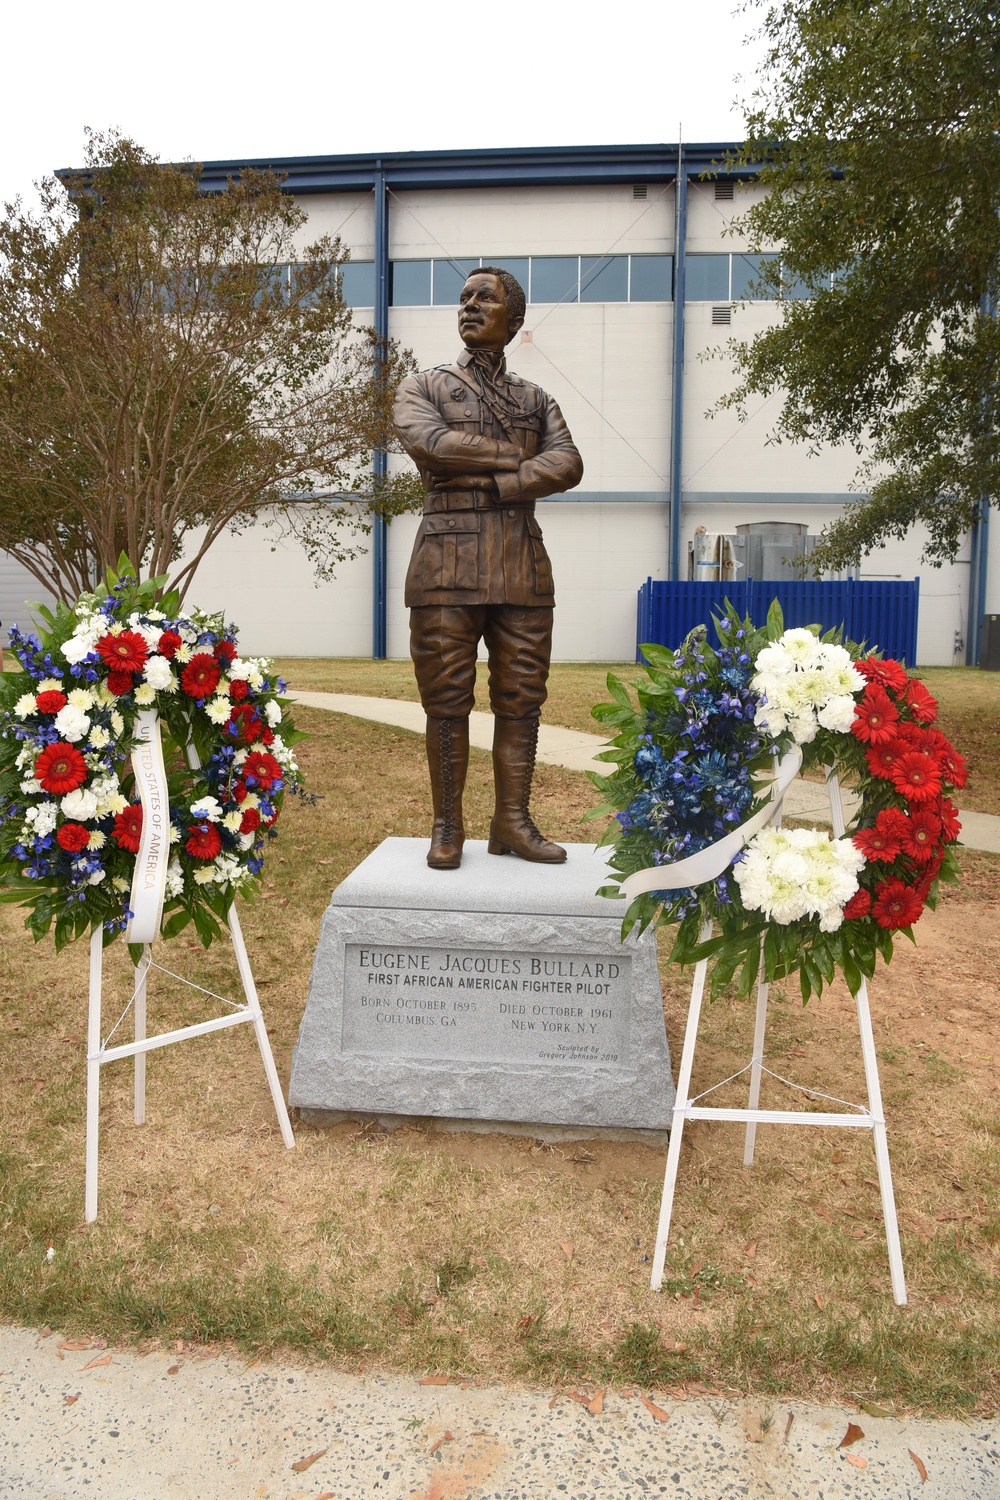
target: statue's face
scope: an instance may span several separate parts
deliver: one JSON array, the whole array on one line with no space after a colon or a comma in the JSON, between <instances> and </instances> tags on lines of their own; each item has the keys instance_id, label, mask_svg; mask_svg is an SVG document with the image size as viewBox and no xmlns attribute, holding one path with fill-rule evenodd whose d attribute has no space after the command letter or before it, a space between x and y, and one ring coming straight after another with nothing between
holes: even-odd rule
<instances>
[{"instance_id":1,"label":"statue's face","mask_svg":"<svg viewBox=\"0 0 1000 1500\"><path fill-rule=\"evenodd\" d=\"M494 275L472 273L461 292L458 319L459 333L465 345L472 349L502 350L509 340L511 331L509 327L505 293L502 283Z\"/></svg>"}]
</instances>

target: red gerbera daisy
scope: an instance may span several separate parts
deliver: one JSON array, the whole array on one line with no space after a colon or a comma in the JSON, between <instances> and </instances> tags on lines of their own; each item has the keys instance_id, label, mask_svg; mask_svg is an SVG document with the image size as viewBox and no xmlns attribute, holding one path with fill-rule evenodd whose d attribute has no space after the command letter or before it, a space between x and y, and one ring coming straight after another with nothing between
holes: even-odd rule
<instances>
[{"instance_id":1,"label":"red gerbera daisy","mask_svg":"<svg viewBox=\"0 0 1000 1500\"><path fill-rule=\"evenodd\" d=\"M888 808L879 812L876 818L876 827L884 834L891 838L901 841L906 831L907 825L907 816L897 808Z\"/></svg>"},{"instance_id":2,"label":"red gerbera daisy","mask_svg":"<svg viewBox=\"0 0 1000 1500\"><path fill-rule=\"evenodd\" d=\"M64 795L81 786L87 777L87 769L82 753L73 745L58 741L43 749L35 761L34 770L35 777L41 784L44 790L55 795Z\"/></svg>"},{"instance_id":3,"label":"red gerbera daisy","mask_svg":"<svg viewBox=\"0 0 1000 1500\"><path fill-rule=\"evenodd\" d=\"M117 843L123 848L133 853L137 853L139 849L143 817L141 804L131 804L114 818L113 835Z\"/></svg>"},{"instance_id":4,"label":"red gerbera daisy","mask_svg":"<svg viewBox=\"0 0 1000 1500\"><path fill-rule=\"evenodd\" d=\"M883 861L892 863L900 855L902 846L899 838L876 824L860 829L853 835L852 840L855 846L864 856L867 862Z\"/></svg>"},{"instance_id":5,"label":"red gerbera daisy","mask_svg":"<svg viewBox=\"0 0 1000 1500\"><path fill-rule=\"evenodd\" d=\"M862 918L869 913L872 904L870 892L861 887L844 907L844 919L852 920Z\"/></svg>"},{"instance_id":6,"label":"red gerbera daisy","mask_svg":"<svg viewBox=\"0 0 1000 1500\"><path fill-rule=\"evenodd\" d=\"M217 660L224 663L228 666L237 656L237 648L230 640L222 639L216 645L214 649L214 654Z\"/></svg>"},{"instance_id":7,"label":"red gerbera daisy","mask_svg":"<svg viewBox=\"0 0 1000 1500\"><path fill-rule=\"evenodd\" d=\"M892 930L911 926L921 915L923 904L914 891L895 878L889 878L877 888L872 913L877 923L885 929Z\"/></svg>"},{"instance_id":8,"label":"red gerbera daisy","mask_svg":"<svg viewBox=\"0 0 1000 1500\"><path fill-rule=\"evenodd\" d=\"M259 715L253 705L246 703L235 705L231 711L226 731L234 737L239 744L246 745L254 743L261 735L262 727Z\"/></svg>"},{"instance_id":9,"label":"red gerbera daisy","mask_svg":"<svg viewBox=\"0 0 1000 1500\"><path fill-rule=\"evenodd\" d=\"M36 700L37 712L49 714L57 714L67 703L67 696L60 691L56 690L47 690L38 694Z\"/></svg>"},{"instance_id":10,"label":"red gerbera daisy","mask_svg":"<svg viewBox=\"0 0 1000 1500\"><path fill-rule=\"evenodd\" d=\"M148 657L149 652L145 639L136 632L126 630L116 635L108 634L99 639L96 644L96 649L102 660L115 671L133 673L141 671Z\"/></svg>"},{"instance_id":11,"label":"red gerbera daisy","mask_svg":"<svg viewBox=\"0 0 1000 1500\"><path fill-rule=\"evenodd\" d=\"M214 859L221 847L221 836L217 828L210 823L189 826L189 836L185 845L187 852L196 858L206 860Z\"/></svg>"},{"instance_id":12,"label":"red gerbera daisy","mask_svg":"<svg viewBox=\"0 0 1000 1500\"><path fill-rule=\"evenodd\" d=\"M72 822L66 822L59 829L56 836L59 846L67 852L76 853L86 848L90 837L90 830L80 823Z\"/></svg>"},{"instance_id":13,"label":"red gerbera daisy","mask_svg":"<svg viewBox=\"0 0 1000 1500\"><path fill-rule=\"evenodd\" d=\"M909 750L894 763L891 770L891 779L898 792L909 802L921 802L930 800L938 796L941 790L941 774L936 760L924 751Z\"/></svg>"},{"instance_id":14,"label":"red gerbera daisy","mask_svg":"<svg viewBox=\"0 0 1000 1500\"><path fill-rule=\"evenodd\" d=\"M221 669L215 657L206 652L195 653L184 668L181 677L181 686L188 695L196 699L205 698L214 691L221 677Z\"/></svg>"},{"instance_id":15,"label":"red gerbera daisy","mask_svg":"<svg viewBox=\"0 0 1000 1500\"><path fill-rule=\"evenodd\" d=\"M248 756L242 767L243 774L247 781L251 779L264 790L268 790L275 780L280 779L282 773L280 765L271 754L261 751L253 751Z\"/></svg>"},{"instance_id":16,"label":"red gerbera daisy","mask_svg":"<svg viewBox=\"0 0 1000 1500\"><path fill-rule=\"evenodd\" d=\"M167 630L161 634L157 648L160 654L168 658L172 659L182 644L182 637L175 630Z\"/></svg>"},{"instance_id":17,"label":"red gerbera daisy","mask_svg":"<svg viewBox=\"0 0 1000 1500\"><path fill-rule=\"evenodd\" d=\"M931 811L924 807L916 806L905 820L906 827L902 837L902 850L920 864L927 864L934 856L936 845L941 833L941 822Z\"/></svg>"},{"instance_id":18,"label":"red gerbera daisy","mask_svg":"<svg viewBox=\"0 0 1000 1500\"><path fill-rule=\"evenodd\" d=\"M934 805L934 811L941 821L941 836L944 843L951 843L957 839L962 826L958 816L958 811L950 798L942 797Z\"/></svg>"},{"instance_id":19,"label":"red gerbera daisy","mask_svg":"<svg viewBox=\"0 0 1000 1500\"><path fill-rule=\"evenodd\" d=\"M259 827L261 820L259 811L255 808L250 808L243 813L240 828L241 833L253 832Z\"/></svg>"},{"instance_id":20,"label":"red gerbera daisy","mask_svg":"<svg viewBox=\"0 0 1000 1500\"><path fill-rule=\"evenodd\" d=\"M887 690L891 690L898 693L906 687L907 678L905 670L900 663L892 659L880 660L873 658L862 658L854 663L855 669L868 680Z\"/></svg>"},{"instance_id":21,"label":"red gerbera daisy","mask_svg":"<svg viewBox=\"0 0 1000 1500\"><path fill-rule=\"evenodd\" d=\"M923 723L930 723L937 717L938 703L926 688L923 683L916 679L910 679L906 687L904 698L914 718Z\"/></svg>"},{"instance_id":22,"label":"red gerbera daisy","mask_svg":"<svg viewBox=\"0 0 1000 1500\"><path fill-rule=\"evenodd\" d=\"M943 780L958 789L964 788L967 781L967 765L965 759L947 740L944 745L937 748L937 757L941 770Z\"/></svg>"},{"instance_id":23,"label":"red gerbera daisy","mask_svg":"<svg viewBox=\"0 0 1000 1500\"><path fill-rule=\"evenodd\" d=\"M891 780L891 769L907 748L904 741L894 738L885 743L870 746L865 752L866 761L873 776L883 779Z\"/></svg>"},{"instance_id":24,"label":"red gerbera daisy","mask_svg":"<svg viewBox=\"0 0 1000 1500\"><path fill-rule=\"evenodd\" d=\"M109 689L115 696L122 696L133 689L133 679L130 672L111 671L106 682Z\"/></svg>"},{"instance_id":25,"label":"red gerbera daisy","mask_svg":"<svg viewBox=\"0 0 1000 1500\"><path fill-rule=\"evenodd\" d=\"M242 679L237 678L230 681L229 690L229 696L235 702L240 702L246 698L249 690L248 683Z\"/></svg>"},{"instance_id":26,"label":"red gerbera daisy","mask_svg":"<svg viewBox=\"0 0 1000 1500\"><path fill-rule=\"evenodd\" d=\"M896 737L911 748L917 748L929 751L935 747L934 742L928 738L928 731L918 724L910 722L899 722L896 726Z\"/></svg>"},{"instance_id":27,"label":"red gerbera daisy","mask_svg":"<svg viewBox=\"0 0 1000 1500\"><path fill-rule=\"evenodd\" d=\"M851 728L852 734L864 743L873 744L886 743L897 736L898 710L881 687L869 685L860 701L856 706L856 715Z\"/></svg>"}]
</instances>

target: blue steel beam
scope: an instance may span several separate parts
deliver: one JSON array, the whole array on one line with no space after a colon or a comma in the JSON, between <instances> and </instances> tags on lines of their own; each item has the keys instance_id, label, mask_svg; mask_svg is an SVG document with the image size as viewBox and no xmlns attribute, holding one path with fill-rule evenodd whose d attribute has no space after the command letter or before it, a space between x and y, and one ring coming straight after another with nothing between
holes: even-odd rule
<instances>
[{"instance_id":1,"label":"blue steel beam","mask_svg":"<svg viewBox=\"0 0 1000 1500\"><path fill-rule=\"evenodd\" d=\"M374 249L375 291L374 324L379 341L387 341L389 317L389 242L388 193L383 172L377 169L374 180L374 218L375 222ZM385 659L387 654L387 548L388 528L384 515L373 518L372 547L373 577L372 612L372 659ZM387 453L384 448L374 451L373 465L376 482L385 478L387 471Z\"/></svg>"},{"instance_id":2,"label":"blue steel beam","mask_svg":"<svg viewBox=\"0 0 1000 1500\"><path fill-rule=\"evenodd\" d=\"M685 256L687 209L687 167L682 146L677 146L675 200L673 331L670 446L669 478L670 482L669 553L669 578L676 581L681 579L681 517L682 503L681 474L683 439L684 347L686 285L685 280Z\"/></svg>"}]
</instances>

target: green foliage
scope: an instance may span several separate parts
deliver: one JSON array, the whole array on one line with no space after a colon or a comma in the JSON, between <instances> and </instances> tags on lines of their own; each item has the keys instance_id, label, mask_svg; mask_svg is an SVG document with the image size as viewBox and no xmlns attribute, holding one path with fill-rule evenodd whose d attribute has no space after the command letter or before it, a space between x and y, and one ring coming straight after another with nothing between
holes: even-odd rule
<instances>
[{"instance_id":1,"label":"green foliage","mask_svg":"<svg viewBox=\"0 0 1000 1500\"><path fill-rule=\"evenodd\" d=\"M323 236L304 248L300 240L307 216L273 174L246 170L222 192L201 193L198 166L163 166L129 139L91 135L84 170L64 182L46 181L37 215L10 204L0 218L0 544L66 603L88 588L123 554L146 575L172 574L182 595L207 548L227 529L239 530L260 516L280 534L295 535L324 577L355 551L375 512L390 516L413 505L419 488L412 472L380 479L372 466L372 451L395 447L390 410L396 383L413 361L393 343L377 343L373 329L356 326L340 292L339 270L349 255L339 239Z\"/></svg>"},{"instance_id":2,"label":"green foliage","mask_svg":"<svg viewBox=\"0 0 1000 1500\"><path fill-rule=\"evenodd\" d=\"M928 528L927 556L937 562L954 557L983 502L1000 494L1000 454L995 420L1000 344L995 305L1000 236L1000 16L990 0L780 0L766 8L762 30L768 48L761 83L751 102L742 164L759 164L763 195L737 223L753 251L782 246L781 271L773 263L760 276L780 297L782 273L809 287L809 298L784 300L781 321L745 343L733 342L739 384L722 404L743 410L751 397L785 391L776 436L793 441L851 443L864 455L859 481L869 493L828 528L812 556L814 567L843 567L921 522Z\"/></svg>"}]
</instances>

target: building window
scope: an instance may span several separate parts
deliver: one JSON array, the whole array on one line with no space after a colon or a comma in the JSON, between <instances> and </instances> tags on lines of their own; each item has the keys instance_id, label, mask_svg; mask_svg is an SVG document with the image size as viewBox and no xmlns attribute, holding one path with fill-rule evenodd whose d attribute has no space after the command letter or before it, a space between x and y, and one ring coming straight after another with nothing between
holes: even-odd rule
<instances>
[{"instance_id":1,"label":"building window","mask_svg":"<svg viewBox=\"0 0 1000 1500\"><path fill-rule=\"evenodd\" d=\"M590 302L623 302L628 300L629 284L629 258L626 254L600 257L581 257L580 284L580 300Z\"/></svg>"},{"instance_id":2,"label":"building window","mask_svg":"<svg viewBox=\"0 0 1000 1500\"><path fill-rule=\"evenodd\" d=\"M390 302L392 306L412 306L429 305L431 301L431 274L432 262L429 260L393 261L390 266Z\"/></svg>"},{"instance_id":3,"label":"building window","mask_svg":"<svg viewBox=\"0 0 1000 1500\"><path fill-rule=\"evenodd\" d=\"M693 301L721 302L730 298L730 255L692 253L685 255L686 299Z\"/></svg>"},{"instance_id":4,"label":"building window","mask_svg":"<svg viewBox=\"0 0 1000 1500\"><path fill-rule=\"evenodd\" d=\"M375 302L374 262L358 261L351 260L340 268L340 277L344 302L351 307L373 307Z\"/></svg>"},{"instance_id":5,"label":"building window","mask_svg":"<svg viewBox=\"0 0 1000 1500\"><path fill-rule=\"evenodd\" d=\"M528 303L597 302L668 302L672 300L673 256L668 254L619 255L597 256L544 256L522 257L488 256L458 260L393 260L390 270L390 306L456 306L466 277L483 265L493 265L509 271L524 289ZM349 290L345 279L345 298L351 306L373 305L374 269L370 263L349 263L344 272L358 271L357 291ZM370 285L369 302L359 300Z\"/></svg>"},{"instance_id":6,"label":"building window","mask_svg":"<svg viewBox=\"0 0 1000 1500\"><path fill-rule=\"evenodd\" d=\"M774 289L770 287L762 287L758 285L762 270L767 263L777 261L778 257L774 252L757 255L733 254L732 259L732 296L734 300L773 300L775 295Z\"/></svg>"},{"instance_id":7,"label":"building window","mask_svg":"<svg viewBox=\"0 0 1000 1500\"><path fill-rule=\"evenodd\" d=\"M530 288L528 292L528 301L535 304L546 303L576 302L578 298L579 274L579 256L543 257L531 257Z\"/></svg>"},{"instance_id":8,"label":"building window","mask_svg":"<svg viewBox=\"0 0 1000 1500\"><path fill-rule=\"evenodd\" d=\"M633 302L671 302L673 295L673 255L634 255L630 257L630 283L629 300Z\"/></svg>"}]
</instances>

